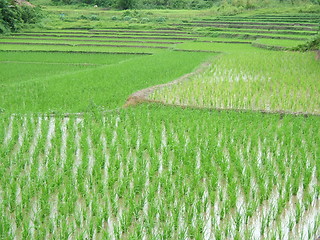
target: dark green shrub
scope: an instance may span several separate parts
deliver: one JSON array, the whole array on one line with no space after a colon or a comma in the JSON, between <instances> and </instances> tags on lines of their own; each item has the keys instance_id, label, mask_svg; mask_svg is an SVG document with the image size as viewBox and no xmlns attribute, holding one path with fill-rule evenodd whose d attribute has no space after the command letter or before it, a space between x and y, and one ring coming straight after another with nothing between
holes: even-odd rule
<instances>
[{"instance_id":1,"label":"dark green shrub","mask_svg":"<svg viewBox=\"0 0 320 240\"><path fill-rule=\"evenodd\" d=\"M10 3L6 0L0 0L0 33L15 31L19 30L24 24L32 24L37 22L42 16L42 12L40 8L23 5L24 6L18 6L18 5L14 3Z\"/></svg>"}]
</instances>

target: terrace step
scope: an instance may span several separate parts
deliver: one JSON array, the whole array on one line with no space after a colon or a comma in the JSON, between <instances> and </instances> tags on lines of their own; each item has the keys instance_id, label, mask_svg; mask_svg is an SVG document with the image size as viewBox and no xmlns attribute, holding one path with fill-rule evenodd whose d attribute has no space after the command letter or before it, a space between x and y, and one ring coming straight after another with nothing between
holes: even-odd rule
<instances>
[{"instance_id":1,"label":"terrace step","mask_svg":"<svg viewBox=\"0 0 320 240\"><path fill-rule=\"evenodd\" d=\"M284 26L269 26L249 25L245 25L245 26L241 24L199 24L185 23L183 24L173 24L171 25L178 26L183 26L202 27L208 27L227 28L231 28L236 29L240 28L253 29L257 29L276 30L291 30L310 31L314 31L314 32L318 30L317 28L306 27L302 27L296 26L298 27Z\"/></svg>"},{"instance_id":2,"label":"terrace step","mask_svg":"<svg viewBox=\"0 0 320 240\"><path fill-rule=\"evenodd\" d=\"M211 24L232 24L249 25L262 25L279 26L303 26L318 27L318 25L316 24L298 23L279 23L269 22L271 23L265 22L251 22L233 21L217 21L213 20L211 21L207 20L209 21L193 21L190 23Z\"/></svg>"}]
</instances>

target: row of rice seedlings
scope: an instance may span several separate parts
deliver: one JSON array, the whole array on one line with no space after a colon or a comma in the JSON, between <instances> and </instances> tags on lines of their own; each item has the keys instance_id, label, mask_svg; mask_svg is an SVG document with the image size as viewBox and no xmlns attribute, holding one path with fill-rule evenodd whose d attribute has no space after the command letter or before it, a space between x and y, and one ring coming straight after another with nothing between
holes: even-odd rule
<instances>
[{"instance_id":1,"label":"row of rice seedlings","mask_svg":"<svg viewBox=\"0 0 320 240\"><path fill-rule=\"evenodd\" d=\"M158 90L151 97L152 99L159 100L169 104L188 105L213 108L240 109L267 110L274 111L281 110L293 112L307 112L319 114L319 78L317 77L320 73L318 63L313 59L312 54L265 52L252 52L252 53L223 56L213 63L210 69L205 72L194 77L189 81Z\"/></svg>"},{"instance_id":2,"label":"row of rice seedlings","mask_svg":"<svg viewBox=\"0 0 320 240\"><path fill-rule=\"evenodd\" d=\"M316 156L319 150L314 133L318 130L316 126L303 118L271 121L267 119L248 128L250 118L239 120L226 117L203 115L188 120L173 112L170 119L155 112L125 113L104 115L63 118L33 117L33 121L28 116L8 118L6 126L10 126L2 136L11 135L9 154L2 159L1 169L4 174L1 179L2 185L0 209L4 220L2 225L8 222L11 236L45 238L50 236L95 239L100 238L121 239L144 238L171 239L184 238L223 239L227 238L246 239L274 236L279 240L288 227L287 236L296 230L299 224L303 226L304 213L315 207L319 199L319 189L315 190L319 178L316 174ZM27 128L30 141L23 141L21 149L16 158L13 150L24 134L23 128ZM308 226L310 234L315 234L319 229L311 223ZM290 211L291 201L299 202L296 208ZM282 222L287 222L289 227L283 226ZM238 125L237 129L232 128L234 124ZM316 220L318 215L313 213ZM294 184L298 184L298 191Z\"/></svg>"}]
</instances>

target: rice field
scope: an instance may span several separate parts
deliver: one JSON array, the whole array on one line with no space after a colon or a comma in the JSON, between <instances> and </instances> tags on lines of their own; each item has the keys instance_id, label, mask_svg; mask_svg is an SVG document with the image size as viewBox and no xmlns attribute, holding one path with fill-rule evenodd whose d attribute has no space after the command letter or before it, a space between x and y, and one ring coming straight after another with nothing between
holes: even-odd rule
<instances>
[{"instance_id":1,"label":"rice field","mask_svg":"<svg viewBox=\"0 0 320 240\"><path fill-rule=\"evenodd\" d=\"M319 177L319 118L270 115L252 113L216 112L185 110L153 106L100 114L79 116L13 115L1 118L1 174L0 205L2 237L42 239L54 238L89 239L280 239L310 239L318 233L320 224Z\"/></svg>"},{"instance_id":2,"label":"rice field","mask_svg":"<svg viewBox=\"0 0 320 240\"><path fill-rule=\"evenodd\" d=\"M259 14L211 17L189 12L193 18L180 19L183 13L176 12L176 18L151 26L112 22L108 28L106 22L93 29L76 29L78 23L67 23L68 29L29 30L9 35L0 35L0 239L202 239L206 240L238 239L311 240L320 236L320 95L320 62L315 60L314 53L290 52L291 48L313 38L319 28L320 15L314 14ZM129 96L137 91L151 87L147 101L156 103L142 103L138 106L124 107ZM177 79L184 79L168 86L162 85ZM204 70L198 68L206 62Z\"/></svg>"},{"instance_id":3,"label":"rice field","mask_svg":"<svg viewBox=\"0 0 320 240\"><path fill-rule=\"evenodd\" d=\"M195 106L207 108L230 109L300 112L316 114L320 114L320 63L315 61L313 53L299 53L263 51L257 52L248 52L240 54L231 54L219 58L204 72L195 76L187 81L182 82L176 85L160 89L153 94L150 98L170 104Z\"/></svg>"}]
</instances>

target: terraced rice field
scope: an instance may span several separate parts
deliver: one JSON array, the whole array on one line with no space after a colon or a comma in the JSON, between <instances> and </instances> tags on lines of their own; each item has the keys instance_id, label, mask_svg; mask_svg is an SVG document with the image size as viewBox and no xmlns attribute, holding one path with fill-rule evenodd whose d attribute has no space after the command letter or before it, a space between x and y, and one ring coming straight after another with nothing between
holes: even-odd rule
<instances>
[{"instance_id":1,"label":"terraced rice field","mask_svg":"<svg viewBox=\"0 0 320 240\"><path fill-rule=\"evenodd\" d=\"M195 20L182 24L177 22L179 29L109 29L32 31L0 37L0 206L0 239L276 239L314 239L320 235L320 123L319 112L320 61L315 61L313 53L286 52L282 51L311 39L317 30L319 16L311 14L271 15L233 16ZM130 105L145 101L162 103L144 103L139 106L124 108L127 98L141 89L148 89ZM179 79L176 84L156 86ZM268 46L281 51L261 49Z\"/></svg>"},{"instance_id":2,"label":"terraced rice field","mask_svg":"<svg viewBox=\"0 0 320 240\"><path fill-rule=\"evenodd\" d=\"M59 238L122 239L139 239L143 238L162 239L192 238L199 239L259 239L263 236L267 239L311 239L319 230L320 216L318 210L320 205L318 180L320 176L319 167L319 117L285 117L281 119L276 115L224 113L176 109L152 106L103 114L64 117L39 115L14 115L1 118L1 159L1 212L2 233L7 233L9 237L43 239L52 236Z\"/></svg>"}]
</instances>

